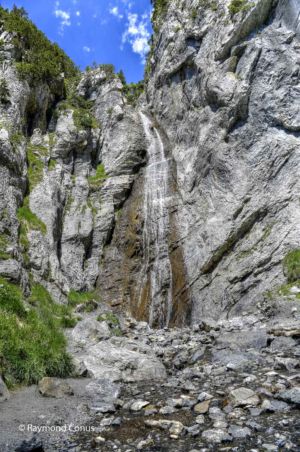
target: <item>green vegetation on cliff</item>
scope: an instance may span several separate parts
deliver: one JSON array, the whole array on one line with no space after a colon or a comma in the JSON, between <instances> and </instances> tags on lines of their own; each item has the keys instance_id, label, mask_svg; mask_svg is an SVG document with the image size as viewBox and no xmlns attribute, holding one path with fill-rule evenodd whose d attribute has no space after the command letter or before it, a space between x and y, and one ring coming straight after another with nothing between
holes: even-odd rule
<instances>
[{"instance_id":1,"label":"green vegetation on cliff","mask_svg":"<svg viewBox=\"0 0 300 452\"><path fill-rule=\"evenodd\" d=\"M151 0L151 1L153 5L152 22L154 31L157 32L159 28L161 22L163 18L167 11L170 0Z\"/></svg>"},{"instance_id":2,"label":"green vegetation on cliff","mask_svg":"<svg viewBox=\"0 0 300 452\"><path fill-rule=\"evenodd\" d=\"M247 0L231 0L231 3L230 3L228 8L231 15L232 16L242 11L247 11L251 8L252 4Z\"/></svg>"},{"instance_id":3,"label":"green vegetation on cliff","mask_svg":"<svg viewBox=\"0 0 300 452\"><path fill-rule=\"evenodd\" d=\"M51 85L55 79L60 78L63 73L66 78L74 76L78 70L72 61L58 45L49 41L45 35L28 19L25 9L15 7L10 11L0 6L0 21L3 25L5 30L14 34L13 41L17 49L20 49L17 67L19 73L22 78L26 78L31 83L43 81Z\"/></svg>"},{"instance_id":4,"label":"green vegetation on cliff","mask_svg":"<svg viewBox=\"0 0 300 452\"><path fill-rule=\"evenodd\" d=\"M29 306L25 307L23 295L20 288L0 277L0 372L8 386L22 383L29 384L35 383L45 376L53 376L64 377L70 375L73 368L70 356L66 353L66 341L61 328L61 313L57 312L58 305L54 304L46 289L37 284L33 285L31 295L28 300Z\"/></svg>"},{"instance_id":5,"label":"green vegetation on cliff","mask_svg":"<svg viewBox=\"0 0 300 452\"><path fill-rule=\"evenodd\" d=\"M296 249L294 250L289 252L285 257L283 261L283 267L284 273L287 278L288 282L293 282L299 280L300 280L300 249Z\"/></svg>"},{"instance_id":6,"label":"green vegetation on cliff","mask_svg":"<svg viewBox=\"0 0 300 452\"><path fill-rule=\"evenodd\" d=\"M96 169L96 173L94 176L90 176L88 179L89 184L92 188L96 188L101 187L107 178L108 176L105 171L105 168L103 164L101 163L102 164L98 164Z\"/></svg>"}]
</instances>

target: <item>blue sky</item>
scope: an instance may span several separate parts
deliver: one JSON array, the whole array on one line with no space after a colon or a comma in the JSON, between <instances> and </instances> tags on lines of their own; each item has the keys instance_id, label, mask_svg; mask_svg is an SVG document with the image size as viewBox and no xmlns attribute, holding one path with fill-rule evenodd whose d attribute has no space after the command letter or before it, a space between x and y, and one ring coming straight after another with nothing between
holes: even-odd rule
<instances>
[{"instance_id":1,"label":"blue sky","mask_svg":"<svg viewBox=\"0 0 300 452\"><path fill-rule=\"evenodd\" d=\"M82 70L94 61L98 63L113 63L118 71L122 68L128 82L135 82L143 78L144 61L148 50L148 40L151 35L151 25L150 21L151 7L151 0L12 0L0 1L2 7L11 8L13 4L24 7L32 21L47 35L49 39L58 43Z\"/></svg>"}]
</instances>

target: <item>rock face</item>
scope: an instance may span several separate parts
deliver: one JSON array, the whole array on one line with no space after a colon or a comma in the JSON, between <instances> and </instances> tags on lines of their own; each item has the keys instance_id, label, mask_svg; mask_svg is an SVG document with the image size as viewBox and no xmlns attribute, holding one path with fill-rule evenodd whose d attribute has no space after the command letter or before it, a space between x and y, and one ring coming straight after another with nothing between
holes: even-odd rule
<instances>
[{"instance_id":1,"label":"rock face","mask_svg":"<svg viewBox=\"0 0 300 452\"><path fill-rule=\"evenodd\" d=\"M73 88L73 97L88 106L93 119L82 116L69 99L53 99L44 83L34 88L18 78L15 68L12 36L4 31L1 36L3 63L0 76L8 83L10 101L8 105L1 104L0 217L1 250L0 275L21 284L29 292L29 274L48 289L57 301L64 303L69 292L98 290L103 301L150 323L152 327L180 326L203 319L217 319L260 310L290 319L295 313L295 303L286 303L277 290L286 280L282 263L288 252L299 247L298 189L300 116L298 99L299 59L299 1L256 0L233 15L229 1L205 2L182 0L178 3L168 2L162 17L157 19L148 65L145 94L135 107L129 104L120 78L102 66L82 74ZM17 211L23 204L36 218L35 227L27 227L24 241L24 224ZM264 347L265 335L261 332L251 345ZM36 106L34 118L28 114L28 106L34 97ZM291 297L296 301L298 287L292 288Z\"/></svg>"},{"instance_id":2,"label":"rock face","mask_svg":"<svg viewBox=\"0 0 300 452\"><path fill-rule=\"evenodd\" d=\"M223 1L211 9L208 1L199 6L195 0L185 0L178 5L171 1L155 36L147 92L149 107L168 137L172 156L176 164L176 179L180 202L176 209L177 234L182 248L187 275L186 280L192 303L192 320L207 317L215 318L257 309L257 303L264 300L264 293L285 282L282 267L282 260L289 250L299 247L299 219L297 205L298 180L299 114L298 91L299 53L298 26L299 1L253 1L250 9L230 17L228 9L229 2Z\"/></svg>"}]
</instances>

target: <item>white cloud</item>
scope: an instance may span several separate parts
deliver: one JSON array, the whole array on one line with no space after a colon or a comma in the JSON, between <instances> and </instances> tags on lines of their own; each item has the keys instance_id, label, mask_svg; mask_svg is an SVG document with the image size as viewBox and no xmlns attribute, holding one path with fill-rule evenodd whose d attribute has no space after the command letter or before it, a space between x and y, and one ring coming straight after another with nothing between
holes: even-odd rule
<instances>
[{"instance_id":1,"label":"white cloud","mask_svg":"<svg viewBox=\"0 0 300 452\"><path fill-rule=\"evenodd\" d=\"M144 64L146 56L149 51L149 46L148 42L151 35L148 29L148 25L147 21L148 19L148 15L144 14L139 18L138 14L132 13L128 13L128 20L125 32L123 33L122 40L122 45L129 43L134 53L140 55L142 63Z\"/></svg>"},{"instance_id":2,"label":"white cloud","mask_svg":"<svg viewBox=\"0 0 300 452\"><path fill-rule=\"evenodd\" d=\"M92 52L91 51L91 48L87 46L85 46L83 47L83 51L84 51L88 53Z\"/></svg>"},{"instance_id":3,"label":"white cloud","mask_svg":"<svg viewBox=\"0 0 300 452\"><path fill-rule=\"evenodd\" d=\"M56 2L56 8L54 11L54 14L56 18L60 19L60 32L63 33L64 27L69 26L71 26L70 13L68 12L57 8L59 6L59 2Z\"/></svg>"},{"instance_id":4,"label":"white cloud","mask_svg":"<svg viewBox=\"0 0 300 452\"><path fill-rule=\"evenodd\" d=\"M110 8L109 13L110 11L110 15L111 14L119 19L122 19L124 17L123 14L120 13L118 6L113 6L115 7Z\"/></svg>"},{"instance_id":5,"label":"white cloud","mask_svg":"<svg viewBox=\"0 0 300 452\"><path fill-rule=\"evenodd\" d=\"M78 18L81 14L81 12L80 11L76 11L76 13L75 13Z\"/></svg>"}]
</instances>

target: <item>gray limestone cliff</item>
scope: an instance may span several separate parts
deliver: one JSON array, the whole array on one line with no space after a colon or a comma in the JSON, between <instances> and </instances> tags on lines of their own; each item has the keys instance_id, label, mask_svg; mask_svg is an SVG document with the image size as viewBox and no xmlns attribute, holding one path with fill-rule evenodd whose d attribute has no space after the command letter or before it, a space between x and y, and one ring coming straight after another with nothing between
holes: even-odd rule
<instances>
[{"instance_id":1,"label":"gray limestone cliff","mask_svg":"<svg viewBox=\"0 0 300 452\"><path fill-rule=\"evenodd\" d=\"M30 278L46 287L57 302L65 303L70 291L82 292L96 290L102 300L121 312L129 312L138 319L149 321L152 326L179 326L205 318L221 318L262 309L288 317L296 302L292 292L283 297L278 289L287 283L283 262L288 253L300 248L299 183L299 164L300 129L299 92L300 63L299 21L300 1L253 0L246 8L232 15L229 1L181 0L167 3L162 17L157 18L147 69L146 90L135 107L128 102L120 78L101 67L83 73L72 88L72 95L89 106L88 114L74 107L68 98L53 99L47 87L41 83L33 88L16 74L13 39L9 33L2 32L0 78L6 81L10 97L9 104L1 102L0 157L0 222L1 248L0 275L21 284L25 292L30 292ZM35 115L30 114L31 99L35 100Z\"/></svg>"}]
</instances>

